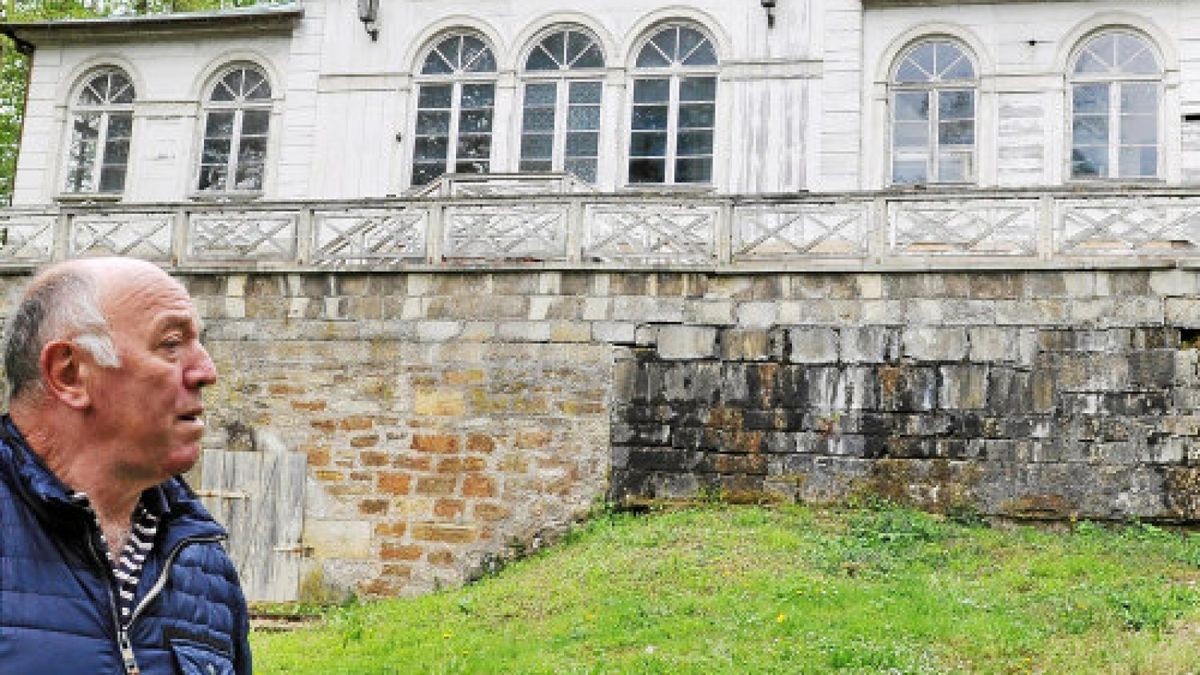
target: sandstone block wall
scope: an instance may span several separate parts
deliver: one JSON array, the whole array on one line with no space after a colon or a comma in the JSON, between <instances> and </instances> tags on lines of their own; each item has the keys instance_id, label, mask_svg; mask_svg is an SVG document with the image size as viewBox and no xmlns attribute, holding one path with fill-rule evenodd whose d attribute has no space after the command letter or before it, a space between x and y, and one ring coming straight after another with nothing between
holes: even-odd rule
<instances>
[{"instance_id":1,"label":"sandstone block wall","mask_svg":"<svg viewBox=\"0 0 1200 675\"><path fill-rule=\"evenodd\" d=\"M563 271L345 272L193 272L183 277L205 318L205 339L222 375L210 395L210 446L253 452L258 432L270 432L308 460L303 533L305 576L328 586L368 594L417 593L472 578L505 556L537 545L606 499L627 503L717 495L732 499L829 501L869 492L937 508L1029 517L1142 518L1178 521L1200 519L1200 271L1166 268L1117 270L842 273L764 273Z\"/></svg>"}]
</instances>

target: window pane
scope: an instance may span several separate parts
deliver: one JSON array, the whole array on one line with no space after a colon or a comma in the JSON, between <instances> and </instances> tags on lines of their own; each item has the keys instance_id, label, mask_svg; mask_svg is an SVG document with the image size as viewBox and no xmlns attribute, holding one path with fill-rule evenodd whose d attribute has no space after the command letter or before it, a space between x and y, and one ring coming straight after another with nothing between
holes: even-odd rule
<instances>
[{"instance_id":1,"label":"window pane","mask_svg":"<svg viewBox=\"0 0 1200 675\"><path fill-rule=\"evenodd\" d=\"M522 159L519 164L519 171L524 172L548 172L552 171L552 164L550 160L530 159Z\"/></svg>"},{"instance_id":2,"label":"window pane","mask_svg":"<svg viewBox=\"0 0 1200 675\"><path fill-rule=\"evenodd\" d=\"M235 112L210 112L207 116L205 138L231 137L233 133L234 121Z\"/></svg>"},{"instance_id":3,"label":"window pane","mask_svg":"<svg viewBox=\"0 0 1200 675\"><path fill-rule=\"evenodd\" d=\"M553 154L553 137L549 135L534 134L527 134L522 136L521 143L521 155L523 163L526 159L545 159L549 160Z\"/></svg>"},{"instance_id":4,"label":"window pane","mask_svg":"<svg viewBox=\"0 0 1200 675\"><path fill-rule=\"evenodd\" d=\"M675 183L704 183L710 181L712 170L712 160L709 156L702 158L680 158L675 161Z\"/></svg>"},{"instance_id":5,"label":"window pane","mask_svg":"<svg viewBox=\"0 0 1200 675\"><path fill-rule=\"evenodd\" d=\"M526 69L530 71L546 71L559 70L560 64L540 45L533 49L528 58L526 64Z\"/></svg>"},{"instance_id":6,"label":"window pane","mask_svg":"<svg viewBox=\"0 0 1200 675\"><path fill-rule=\"evenodd\" d=\"M926 163L923 161L905 160L897 160L893 164L892 182L898 184L913 184L926 183Z\"/></svg>"},{"instance_id":7,"label":"window pane","mask_svg":"<svg viewBox=\"0 0 1200 675\"><path fill-rule=\"evenodd\" d=\"M895 120L900 121L929 120L929 95L925 92L902 92L895 93Z\"/></svg>"},{"instance_id":8,"label":"window pane","mask_svg":"<svg viewBox=\"0 0 1200 675\"><path fill-rule=\"evenodd\" d=\"M1133 148L1121 148L1119 154L1119 172L1121 178L1139 178L1154 177L1158 174L1157 159L1157 147L1135 147Z\"/></svg>"},{"instance_id":9,"label":"window pane","mask_svg":"<svg viewBox=\"0 0 1200 675\"><path fill-rule=\"evenodd\" d=\"M448 134L450 126L450 111L418 111L416 132L419 134Z\"/></svg>"},{"instance_id":10,"label":"window pane","mask_svg":"<svg viewBox=\"0 0 1200 675\"><path fill-rule=\"evenodd\" d=\"M658 52L664 55L669 62L674 62L678 60L679 56L679 30L676 26L661 31L651 39L651 44L655 46Z\"/></svg>"},{"instance_id":11,"label":"window pane","mask_svg":"<svg viewBox=\"0 0 1200 675\"><path fill-rule=\"evenodd\" d=\"M1125 145L1156 145L1158 140L1156 116L1148 115L1121 115L1120 120L1120 144Z\"/></svg>"},{"instance_id":12,"label":"window pane","mask_svg":"<svg viewBox=\"0 0 1200 675\"><path fill-rule=\"evenodd\" d=\"M718 62L709 40L696 30L682 27L679 31L679 58L683 65L697 66L714 65Z\"/></svg>"},{"instance_id":13,"label":"window pane","mask_svg":"<svg viewBox=\"0 0 1200 675\"><path fill-rule=\"evenodd\" d=\"M568 159L565 163L565 170L576 175L581 179L592 184L596 181L597 169L597 160L593 159Z\"/></svg>"},{"instance_id":14,"label":"window pane","mask_svg":"<svg viewBox=\"0 0 1200 675\"><path fill-rule=\"evenodd\" d=\"M599 135L596 133L572 133L567 135L566 150L567 157L578 157L582 156L593 157L598 156L598 143Z\"/></svg>"},{"instance_id":15,"label":"window pane","mask_svg":"<svg viewBox=\"0 0 1200 675\"><path fill-rule=\"evenodd\" d=\"M659 132L657 133L633 133L631 136L631 147L630 152L631 156L640 157L660 157L666 155L667 141L667 134Z\"/></svg>"},{"instance_id":16,"label":"window pane","mask_svg":"<svg viewBox=\"0 0 1200 675\"><path fill-rule=\"evenodd\" d=\"M665 160L661 159L634 158L629 161L629 181L632 183L663 183L665 180Z\"/></svg>"},{"instance_id":17,"label":"window pane","mask_svg":"<svg viewBox=\"0 0 1200 675\"><path fill-rule=\"evenodd\" d=\"M491 131L492 125L492 114L491 110L462 110L460 114L459 125L459 129L460 133L486 133Z\"/></svg>"},{"instance_id":18,"label":"window pane","mask_svg":"<svg viewBox=\"0 0 1200 675\"><path fill-rule=\"evenodd\" d=\"M465 174L477 174L488 173L489 169L489 162L484 160L474 160L470 161L460 161L455 164L455 172Z\"/></svg>"},{"instance_id":19,"label":"window pane","mask_svg":"<svg viewBox=\"0 0 1200 675\"><path fill-rule=\"evenodd\" d=\"M943 153L939 154L937 180L941 182L965 182L971 178L971 154L956 151L955 153Z\"/></svg>"},{"instance_id":20,"label":"window pane","mask_svg":"<svg viewBox=\"0 0 1200 675\"><path fill-rule=\"evenodd\" d=\"M122 192L124 188L126 168L123 164L119 166L105 167L101 169L99 192L114 193Z\"/></svg>"},{"instance_id":21,"label":"window pane","mask_svg":"<svg viewBox=\"0 0 1200 675\"><path fill-rule=\"evenodd\" d=\"M1074 85L1072 89L1073 93L1073 110L1077 113L1107 113L1109 106L1109 84L1089 84L1087 85Z\"/></svg>"},{"instance_id":22,"label":"window pane","mask_svg":"<svg viewBox=\"0 0 1200 675\"><path fill-rule=\"evenodd\" d=\"M465 108L476 108L491 107L494 102L494 85L491 83L482 83L480 84L466 84L462 85L461 98L460 105Z\"/></svg>"},{"instance_id":23,"label":"window pane","mask_svg":"<svg viewBox=\"0 0 1200 675\"><path fill-rule=\"evenodd\" d=\"M555 108L527 108L524 112L523 125L524 130L529 131L553 131L555 127Z\"/></svg>"},{"instance_id":24,"label":"window pane","mask_svg":"<svg viewBox=\"0 0 1200 675\"><path fill-rule=\"evenodd\" d=\"M535 84L531 83L526 85L525 90L525 105L552 106L556 104L557 83L539 83Z\"/></svg>"},{"instance_id":25,"label":"window pane","mask_svg":"<svg viewBox=\"0 0 1200 675\"><path fill-rule=\"evenodd\" d=\"M923 148L929 145L929 125L925 122L898 122L894 124L893 135L893 142L896 147L919 147Z\"/></svg>"},{"instance_id":26,"label":"window pane","mask_svg":"<svg viewBox=\"0 0 1200 675\"><path fill-rule=\"evenodd\" d=\"M490 155L490 135L471 135L469 136L461 136L457 145L457 157L459 160L470 159L475 160L482 159L487 160Z\"/></svg>"},{"instance_id":27,"label":"window pane","mask_svg":"<svg viewBox=\"0 0 1200 675\"><path fill-rule=\"evenodd\" d=\"M602 91L602 83L598 82L571 82L569 92L569 102L573 104L597 104L601 103Z\"/></svg>"},{"instance_id":28,"label":"window pane","mask_svg":"<svg viewBox=\"0 0 1200 675\"><path fill-rule=\"evenodd\" d=\"M664 67L669 66L671 62L670 58L666 55L652 42L646 45L639 53L636 64L637 67L642 68Z\"/></svg>"},{"instance_id":29,"label":"window pane","mask_svg":"<svg viewBox=\"0 0 1200 675\"><path fill-rule=\"evenodd\" d=\"M270 98L270 87L264 75L255 69L247 69L245 78L243 94L246 100L257 101L262 101Z\"/></svg>"},{"instance_id":30,"label":"window pane","mask_svg":"<svg viewBox=\"0 0 1200 675\"><path fill-rule=\"evenodd\" d=\"M220 165L202 165L199 180L199 190L225 190L227 167L224 163Z\"/></svg>"},{"instance_id":31,"label":"window pane","mask_svg":"<svg viewBox=\"0 0 1200 675\"><path fill-rule=\"evenodd\" d=\"M636 130L666 130L668 122L668 106L635 106L633 110L633 123L632 128Z\"/></svg>"},{"instance_id":32,"label":"window pane","mask_svg":"<svg viewBox=\"0 0 1200 675\"><path fill-rule=\"evenodd\" d=\"M973 65L966 55L958 46L948 42L935 42L935 57L940 81L968 80L974 79Z\"/></svg>"},{"instance_id":33,"label":"window pane","mask_svg":"<svg viewBox=\"0 0 1200 675\"><path fill-rule=\"evenodd\" d=\"M715 101L716 83L716 79L711 77L705 77L703 78L682 78L680 85L680 100L686 102L692 101L705 102Z\"/></svg>"},{"instance_id":34,"label":"window pane","mask_svg":"<svg viewBox=\"0 0 1200 675\"><path fill-rule=\"evenodd\" d=\"M202 152L202 163L207 164L225 164L229 161L231 142L229 139L209 139L204 142Z\"/></svg>"},{"instance_id":35,"label":"window pane","mask_svg":"<svg viewBox=\"0 0 1200 675\"><path fill-rule=\"evenodd\" d=\"M713 128L715 120L715 107L711 104L692 104L690 105L681 105L680 109L679 126L683 128Z\"/></svg>"},{"instance_id":36,"label":"window pane","mask_svg":"<svg viewBox=\"0 0 1200 675\"><path fill-rule=\"evenodd\" d=\"M897 69L895 80L902 83L909 82L925 82L930 80L935 71L934 62L935 48L933 43L926 42L913 49L901 62Z\"/></svg>"},{"instance_id":37,"label":"window pane","mask_svg":"<svg viewBox=\"0 0 1200 675\"><path fill-rule=\"evenodd\" d=\"M414 170L412 182L415 186L425 185L431 182L445 172L444 162L435 164L429 163L419 163L414 165Z\"/></svg>"},{"instance_id":38,"label":"window pane","mask_svg":"<svg viewBox=\"0 0 1200 675\"><path fill-rule=\"evenodd\" d=\"M571 68L600 68L604 67L604 59L603 54L597 45L593 43L584 50L571 64Z\"/></svg>"},{"instance_id":39,"label":"window pane","mask_svg":"<svg viewBox=\"0 0 1200 675\"><path fill-rule=\"evenodd\" d=\"M1108 172L1107 155L1107 148L1101 147L1075 147L1072 151L1072 176L1081 178L1106 176Z\"/></svg>"},{"instance_id":40,"label":"window pane","mask_svg":"<svg viewBox=\"0 0 1200 675\"><path fill-rule=\"evenodd\" d=\"M1125 83L1120 85L1120 104L1122 113L1133 113L1137 112L1150 113L1157 113L1158 107L1158 85L1154 83Z\"/></svg>"},{"instance_id":41,"label":"window pane","mask_svg":"<svg viewBox=\"0 0 1200 675\"><path fill-rule=\"evenodd\" d=\"M597 106L571 106L568 115L568 128L575 130L598 129L600 125L600 108Z\"/></svg>"},{"instance_id":42,"label":"window pane","mask_svg":"<svg viewBox=\"0 0 1200 675\"><path fill-rule=\"evenodd\" d=\"M1148 42L1138 37L1128 34L1117 34L1116 38L1117 52L1117 62L1120 72L1130 74L1159 74L1160 70L1152 48Z\"/></svg>"},{"instance_id":43,"label":"window pane","mask_svg":"<svg viewBox=\"0 0 1200 675\"><path fill-rule=\"evenodd\" d=\"M440 108L445 109L450 108L452 104L452 85L421 85L419 89L419 94L418 107L422 109Z\"/></svg>"},{"instance_id":44,"label":"window pane","mask_svg":"<svg viewBox=\"0 0 1200 675\"><path fill-rule=\"evenodd\" d=\"M123 166L128 162L129 154L129 140L125 139L115 139L109 138L105 144L105 150L102 162L106 165L119 165Z\"/></svg>"},{"instance_id":45,"label":"window pane","mask_svg":"<svg viewBox=\"0 0 1200 675\"><path fill-rule=\"evenodd\" d=\"M266 139L261 137L254 138L242 138L239 146L238 161L239 166L243 164L263 164L266 153Z\"/></svg>"},{"instance_id":46,"label":"window pane","mask_svg":"<svg viewBox=\"0 0 1200 675\"><path fill-rule=\"evenodd\" d=\"M679 133L677 137L677 155L681 156L692 155L708 155L712 153L713 141L712 131L690 131Z\"/></svg>"},{"instance_id":47,"label":"window pane","mask_svg":"<svg viewBox=\"0 0 1200 675\"><path fill-rule=\"evenodd\" d=\"M1108 143L1108 116L1085 115L1076 115L1073 120L1073 144L1078 146L1085 145L1102 145Z\"/></svg>"},{"instance_id":48,"label":"window pane","mask_svg":"<svg viewBox=\"0 0 1200 675\"><path fill-rule=\"evenodd\" d=\"M542 42L540 46L552 58L555 63L555 68L566 63L566 38L565 33L560 31L546 37Z\"/></svg>"},{"instance_id":49,"label":"window pane","mask_svg":"<svg viewBox=\"0 0 1200 675\"><path fill-rule=\"evenodd\" d=\"M939 90L938 95L939 119L944 120L956 119L961 120L974 118L974 96L971 90Z\"/></svg>"},{"instance_id":50,"label":"window pane","mask_svg":"<svg viewBox=\"0 0 1200 675\"><path fill-rule=\"evenodd\" d=\"M944 122L939 124L939 143L945 145L972 145L974 142L974 124L972 120Z\"/></svg>"},{"instance_id":51,"label":"window pane","mask_svg":"<svg viewBox=\"0 0 1200 675\"><path fill-rule=\"evenodd\" d=\"M432 160L440 160L444 163L447 157L448 149L448 138L444 137L419 137L415 140L414 157L418 162L428 162Z\"/></svg>"},{"instance_id":52,"label":"window pane","mask_svg":"<svg viewBox=\"0 0 1200 675\"><path fill-rule=\"evenodd\" d=\"M670 98L670 80L666 79L643 79L635 81L634 88L634 103L650 103L667 102Z\"/></svg>"},{"instance_id":53,"label":"window pane","mask_svg":"<svg viewBox=\"0 0 1200 675\"><path fill-rule=\"evenodd\" d=\"M124 112L115 112L109 114L107 132L107 138L124 138L129 139L132 135L132 113Z\"/></svg>"},{"instance_id":54,"label":"window pane","mask_svg":"<svg viewBox=\"0 0 1200 675\"><path fill-rule=\"evenodd\" d=\"M255 163L251 164L240 164L237 169L235 180L235 189L242 190L258 190L262 188L264 167L262 164Z\"/></svg>"},{"instance_id":55,"label":"window pane","mask_svg":"<svg viewBox=\"0 0 1200 675\"><path fill-rule=\"evenodd\" d=\"M270 111L260 110L247 110L243 112L242 129L243 135L266 135L269 129L270 115Z\"/></svg>"}]
</instances>

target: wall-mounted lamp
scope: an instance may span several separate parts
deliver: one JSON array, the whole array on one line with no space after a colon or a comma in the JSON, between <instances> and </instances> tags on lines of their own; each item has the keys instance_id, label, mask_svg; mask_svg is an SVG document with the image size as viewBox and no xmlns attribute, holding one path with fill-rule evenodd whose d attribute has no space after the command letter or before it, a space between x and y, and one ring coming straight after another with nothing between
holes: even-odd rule
<instances>
[{"instance_id":1,"label":"wall-mounted lamp","mask_svg":"<svg viewBox=\"0 0 1200 675\"><path fill-rule=\"evenodd\" d=\"M776 0L761 0L761 4L765 11L766 11L768 28L773 28L775 24L775 19L774 10L776 6Z\"/></svg>"},{"instance_id":2,"label":"wall-mounted lamp","mask_svg":"<svg viewBox=\"0 0 1200 675\"><path fill-rule=\"evenodd\" d=\"M373 42L377 41L379 33L378 20L378 14L379 0L358 0L358 10L359 20L363 23L366 30Z\"/></svg>"}]
</instances>

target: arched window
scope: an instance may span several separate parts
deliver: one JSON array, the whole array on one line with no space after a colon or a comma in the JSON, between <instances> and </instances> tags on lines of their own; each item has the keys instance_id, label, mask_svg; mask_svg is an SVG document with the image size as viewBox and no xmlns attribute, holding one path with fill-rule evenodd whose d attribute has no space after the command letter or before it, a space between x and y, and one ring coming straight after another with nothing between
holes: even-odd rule
<instances>
[{"instance_id":1,"label":"arched window","mask_svg":"<svg viewBox=\"0 0 1200 675\"><path fill-rule=\"evenodd\" d=\"M718 56L709 38L696 29L681 25L672 25L658 31L641 47L635 62L628 175L629 183L709 183L712 179Z\"/></svg>"},{"instance_id":2,"label":"arched window","mask_svg":"<svg viewBox=\"0 0 1200 675\"><path fill-rule=\"evenodd\" d=\"M528 55L524 70L523 105L520 164L520 171L568 171L589 182L596 182L598 164L604 55L596 39L587 33L569 27L552 33L539 42Z\"/></svg>"},{"instance_id":3,"label":"arched window","mask_svg":"<svg viewBox=\"0 0 1200 675\"><path fill-rule=\"evenodd\" d=\"M960 44L946 39L933 39L920 42L906 51L897 62L890 84L891 102L891 183L896 184L964 183L975 180L976 68Z\"/></svg>"},{"instance_id":4,"label":"arched window","mask_svg":"<svg viewBox=\"0 0 1200 675\"><path fill-rule=\"evenodd\" d=\"M1071 73L1071 177L1077 179L1137 179L1154 178L1160 176L1159 123L1163 70L1156 51L1148 40L1130 31L1110 30L1093 36L1084 43L1075 57Z\"/></svg>"},{"instance_id":5,"label":"arched window","mask_svg":"<svg viewBox=\"0 0 1200 675\"><path fill-rule=\"evenodd\" d=\"M72 193L123 193L127 170L133 122L134 88L126 73L114 68L105 68L88 75L79 93L73 101L70 117L71 126L65 185L65 191Z\"/></svg>"},{"instance_id":6,"label":"arched window","mask_svg":"<svg viewBox=\"0 0 1200 675\"><path fill-rule=\"evenodd\" d=\"M226 71L215 83L205 102L205 126L197 189L204 191L260 191L263 186L272 104L270 84L262 71L251 65L238 65Z\"/></svg>"},{"instance_id":7,"label":"arched window","mask_svg":"<svg viewBox=\"0 0 1200 675\"><path fill-rule=\"evenodd\" d=\"M456 34L442 39L428 53L421 65L414 148L412 185L425 185L445 173L487 173L490 169L495 94L496 62L491 50L480 38L466 34Z\"/></svg>"}]
</instances>

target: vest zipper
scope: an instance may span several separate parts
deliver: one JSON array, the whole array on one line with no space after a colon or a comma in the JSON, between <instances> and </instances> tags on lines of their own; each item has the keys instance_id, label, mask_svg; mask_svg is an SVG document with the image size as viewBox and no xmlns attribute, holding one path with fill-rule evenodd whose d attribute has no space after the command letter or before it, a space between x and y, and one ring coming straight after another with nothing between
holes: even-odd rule
<instances>
[{"instance_id":1,"label":"vest zipper","mask_svg":"<svg viewBox=\"0 0 1200 675\"><path fill-rule=\"evenodd\" d=\"M113 577L111 567L104 564L96 550L91 535L88 539L88 547L93 559L108 577L107 587L110 611L117 631L117 642L126 675L141 675L141 671L136 659L128 631L143 610L165 587L174 560L182 549L188 544L200 542L218 542L224 540L223 536L195 536L182 539L170 550L152 587L142 599L131 614L127 627L122 627L118 614L113 589Z\"/></svg>"}]
</instances>

